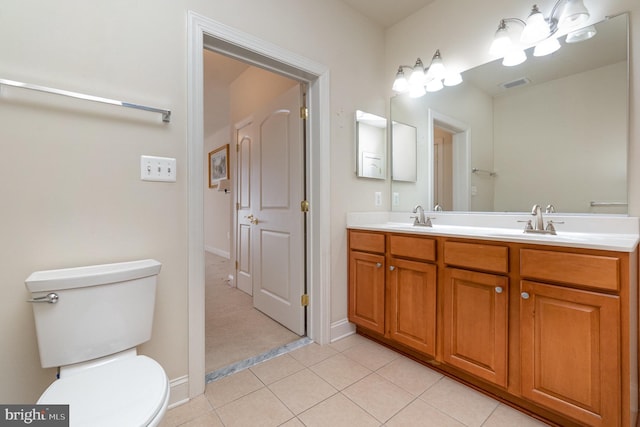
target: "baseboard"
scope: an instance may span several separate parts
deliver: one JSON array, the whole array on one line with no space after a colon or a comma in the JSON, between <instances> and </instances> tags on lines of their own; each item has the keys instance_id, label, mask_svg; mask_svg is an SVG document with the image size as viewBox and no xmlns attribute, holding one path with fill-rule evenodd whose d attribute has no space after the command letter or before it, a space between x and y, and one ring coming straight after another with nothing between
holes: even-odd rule
<instances>
[{"instance_id":1,"label":"baseboard","mask_svg":"<svg viewBox=\"0 0 640 427\"><path fill-rule=\"evenodd\" d=\"M205 251L222 257L228 259L230 259L230 252L221 250L221 249L206 245L205 244L204 250L205 248Z\"/></svg>"},{"instance_id":2,"label":"baseboard","mask_svg":"<svg viewBox=\"0 0 640 427\"><path fill-rule=\"evenodd\" d=\"M188 375L187 375L173 379L169 381L170 387L170 393L169 404L168 409L178 406L185 403L189 401L189 384Z\"/></svg>"},{"instance_id":3,"label":"baseboard","mask_svg":"<svg viewBox=\"0 0 640 427\"><path fill-rule=\"evenodd\" d=\"M334 342L338 340L346 337L355 333L356 330L355 325L349 322L348 319L344 319L331 323L330 328L330 342Z\"/></svg>"}]
</instances>

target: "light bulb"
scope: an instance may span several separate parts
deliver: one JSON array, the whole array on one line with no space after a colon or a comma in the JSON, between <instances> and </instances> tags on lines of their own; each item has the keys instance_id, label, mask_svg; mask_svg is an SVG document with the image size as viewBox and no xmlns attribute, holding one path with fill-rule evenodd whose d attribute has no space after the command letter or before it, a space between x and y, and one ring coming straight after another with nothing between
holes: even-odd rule
<instances>
[{"instance_id":1,"label":"light bulb","mask_svg":"<svg viewBox=\"0 0 640 427\"><path fill-rule=\"evenodd\" d=\"M502 64L505 66L515 66L520 64L526 61L527 57L524 51L520 49L514 48L503 58Z\"/></svg>"},{"instance_id":2,"label":"light bulb","mask_svg":"<svg viewBox=\"0 0 640 427\"><path fill-rule=\"evenodd\" d=\"M539 57L548 55L560 49L561 46L557 39L553 37L549 37L551 38L546 39L538 44L535 48L533 54L534 56Z\"/></svg>"},{"instance_id":3,"label":"light bulb","mask_svg":"<svg viewBox=\"0 0 640 427\"><path fill-rule=\"evenodd\" d=\"M539 10L536 5L534 5L530 14L526 21L525 27L522 32L521 37L521 41L526 44L532 44L544 39L550 35L550 29L549 25L542 14Z\"/></svg>"}]
</instances>

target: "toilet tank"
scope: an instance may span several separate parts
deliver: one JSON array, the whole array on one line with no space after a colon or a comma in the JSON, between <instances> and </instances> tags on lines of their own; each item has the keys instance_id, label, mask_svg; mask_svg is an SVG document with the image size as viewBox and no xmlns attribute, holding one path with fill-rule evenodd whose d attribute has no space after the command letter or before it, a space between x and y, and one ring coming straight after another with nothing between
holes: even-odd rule
<instances>
[{"instance_id":1,"label":"toilet tank","mask_svg":"<svg viewBox=\"0 0 640 427\"><path fill-rule=\"evenodd\" d=\"M32 302L41 362L43 368L62 366L90 360L129 349L149 340L151 336L155 301L156 279L162 264L154 259L33 272L26 280L26 287L32 294L32 299L44 297L52 293L57 294L57 302Z\"/></svg>"}]
</instances>

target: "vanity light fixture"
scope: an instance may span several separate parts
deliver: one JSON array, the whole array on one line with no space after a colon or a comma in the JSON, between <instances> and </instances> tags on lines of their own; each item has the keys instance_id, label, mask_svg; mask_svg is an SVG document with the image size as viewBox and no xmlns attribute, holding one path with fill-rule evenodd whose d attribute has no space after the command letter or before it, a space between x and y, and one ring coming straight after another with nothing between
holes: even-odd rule
<instances>
[{"instance_id":1,"label":"vanity light fixture","mask_svg":"<svg viewBox=\"0 0 640 427\"><path fill-rule=\"evenodd\" d=\"M396 74L392 89L396 92L401 93L409 93L409 96L415 98L423 96L427 92L434 92L440 90L445 86L454 86L462 82L462 78L459 72L448 72L445 67L439 50L436 50L429 67L425 68L420 58L417 59L414 66L400 65ZM405 74L405 69L411 70L408 80Z\"/></svg>"},{"instance_id":2,"label":"vanity light fixture","mask_svg":"<svg viewBox=\"0 0 640 427\"><path fill-rule=\"evenodd\" d=\"M509 66L516 65L526 60L526 54L524 54L523 47L529 45L535 45L534 56L545 56L558 50L561 46L555 34L559 32L567 33L566 42L571 43L586 40L594 36L596 32L594 26L571 31L585 23L589 19L590 15L582 0L557 0L548 17L544 16L536 4L534 4L526 21L516 18L503 18L500 22L490 49L490 54L504 57L503 64ZM525 46L520 46L512 41L508 31L508 22L514 22L524 25L520 38L520 43Z\"/></svg>"}]
</instances>

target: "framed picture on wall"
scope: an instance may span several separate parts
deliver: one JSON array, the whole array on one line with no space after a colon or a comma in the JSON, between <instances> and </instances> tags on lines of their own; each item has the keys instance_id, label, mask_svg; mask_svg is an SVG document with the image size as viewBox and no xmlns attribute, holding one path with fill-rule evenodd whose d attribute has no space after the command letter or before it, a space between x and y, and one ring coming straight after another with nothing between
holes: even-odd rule
<instances>
[{"instance_id":1,"label":"framed picture on wall","mask_svg":"<svg viewBox=\"0 0 640 427\"><path fill-rule=\"evenodd\" d=\"M229 179L229 144L226 144L208 153L209 163L209 188L215 188L219 185L220 181Z\"/></svg>"}]
</instances>

